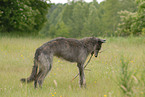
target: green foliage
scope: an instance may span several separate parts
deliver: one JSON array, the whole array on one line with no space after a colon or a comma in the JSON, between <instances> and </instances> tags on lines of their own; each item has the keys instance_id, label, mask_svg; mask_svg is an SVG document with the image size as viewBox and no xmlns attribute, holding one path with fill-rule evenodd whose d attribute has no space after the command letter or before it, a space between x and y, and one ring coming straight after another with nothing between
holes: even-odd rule
<instances>
[{"instance_id":1,"label":"green foliage","mask_svg":"<svg viewBox=\"0 0 145 97\"><path fill-rule=\"evenodd\" d=\"M105 30L106 34L111 35L115 35L115 33L113 33L117 30L117 26L119 22L120 24L120 19L118 13L119 12L122 10L124 10L131 11L131 12L135 10L136 9L135 0L106 0L106 4L105 2L103 7L104 9L104 13L102 19L103 17L103 22L105 23L104 26L104 32Z\"/></svg>"},{"instance_id":2,"label":"green foliage","mask_svg":"<svg viewBox=\"0 0 145 97\"><path fill-rule=\"evenodd\" d=\"M20 31L27 32L25 31L32 32L41 29L42 25L46 20L46 16L49 5L45 0L44 1L40 0L1 0L0 3L0 28L2 32Z\"/></svg>"},{"instance_id":3,"label":"green foliage","mask_svg":"<svg viewBox=\"0 0 145 97\"><path fill-rule=\"evenodd\" d=\"M83 0L79 0L76 2L73 1L66 4L61 4L53 5L49 11L48 16L48 21L45 26L39 33L39 34L43 36L56 37L61 36L76 37L95 36L109 36L114 35L115 29L116 31L117 26L120 21L119 15L117 14L119 10L120 11L125 9L129 11L133 11L134 10L136 6L135 5L134 0L106 0L102 2L99 5L98 2L96 0L92 0L94 1L89 3L83 2L81 1ZM58 25L62 25L64 26L62 27L58 27ZM64 27L63 31L65 32L62 32L62 28ZM67 26L67 30L66 28Z\"/></svg>"},{"instance_id":4,"label":"green foliage","mask_svg":"<svg viewBox=\"0 0 145 97\"><path fill-rule=\"evenodd\" d=\"M123 11L119 12L122 23L119 23L118 28L116 34L119 36L126 36L131 35L132 31L131 33L131 26L133 23L135 19L136 15L136 13L134 13L127 11Z\"/></svg>"},{"instance_id":5,"label":"green foliage","mask_svg":"<svg viewBox=\"0 0 145 97\"><path fill-rule=\"evenodd\" d=\"M121 70L120 75L118 79L119 84L118 82L118 84L121 90L122 90L123 96L124 97L133 97L134 93L133 88L134 90L135 84L134 80L136 80L138 83L137 77L136 79L134 71L132 71L130 70L130 66L129 62L131 61L127 60L126 62L124 57L122 57L121 60Z\"/></svg>"},{"instance_id":6,"label":"green foliage","mask_svg":"<svg viewBox=\"0 0 145 97\"><path fill-rule=\"evenodd\" d=\"M143 28L141 34L142 35L144 36L145 34L145 28Z\"/></svg>"},{"instance_id":7,"label":"green foliage","mask_svg":"<svg viewBox=\"0 0 145 97\"><path fill-rule=\"evenodd\" d=\"M113 33L116 29L116 25L118 24L119 20L119 16L117 14L118 11L122 9L119 8L120 5L119 2L120 4L119 0L106 0L106 4L105 2L103 8L104 9L104 13L102 17L102 21L104 22L104 31L105 31L110 34L114 34Z\"/></svg>"},{"instance_id":8,"label":"green foliage","mask_svg":"<svg viewBox=\"0 0 145 97\"><path fill-rule=\"evenodd\" d=\"M79 37L80 36L84 25L83 26L86 16L86 12L85 14L86 9L85 6L86 8L86 3L79 2L75 4L74 5L72 12L72 20L70 21L72 29L73 29L73 30L72 34L73 33L72 37L77 37L78 36Z\"/></svg>"},{"instance_id":9,"label":"green foliage","mask_svg":"<svg viewBox=\"0 0 145 97\"><path fill-rule=\"evenodd\" d=\"M82 0L74 1L70 2L66 4L62 4L52 5L52 6L48 12L48 8L51 6L46 2L50 0L1 0L0 3L0 32L4 33L5 32L11 32L9 33L18 32L25 32L30 33L35 32L39 32L39 34L43 36L56 37L60 36L69 37L75 37L96 36L105 36L120 35L124 36L131 35L143 35L145 26L144 19L145 19L144 10L144 1L140 0L137 0L138 8L137 12L135 12L137 8L135 2L135 0L106 0L100 3L100 4L95 0L92 1L94 2L87 3ZM121 19L120 21L119 15L122 15ZM118 23L120 23L119 27L117 28ZM117 32L115 34L116 28ZM117 13L120 12L120 14ZM128 11L123 11L126 10ZM47 18L46 16L47 13Z\"/></svg>"},{"instance_id":10,"label":"green foliage","mask_svg":"<svg viewBox=\"0 0 145 97\"><path fill-rule=\"evenodd\" d=\"M121 22L118 26L117 33L116 31L117 35L121 36L120 35L122 36L135 35L139 36L137 35L143 35L144 31L143 33L145 26L145 1L139 0L137 0L138 8L138 10L136 12L122 11L119 13L121 18Z\"/></svg>"},{"instance_id":11,"label":"green foliage","mask_svg":"<svg viewBox=\"0 0 145 97\"><path fill-rule=\"evenodd\" d=\"M98 11L99 7L98 3L94 2L93 3L89 5L88 11L88 15L85 20L83 29L82 30L82 36L96 36L101 34L100 31L101 33L101 28L98 27L101 25L101 20L99 19L101 19L99 15L101 15L99 13L99 9Z\"/></svg>"}]
</instances>

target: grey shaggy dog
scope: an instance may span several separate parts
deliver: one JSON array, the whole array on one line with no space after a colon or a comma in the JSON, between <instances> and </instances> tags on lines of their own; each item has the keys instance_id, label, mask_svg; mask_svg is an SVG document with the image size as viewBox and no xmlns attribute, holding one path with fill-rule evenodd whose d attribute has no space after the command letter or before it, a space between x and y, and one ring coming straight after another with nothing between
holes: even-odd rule
<instances>
[{"instance_id":1,"label":"grey shaggy dog","mask_svg":"<svg viewBox=\"0 0 145 97\"><path fill-rule=\"evenodd\" d=\"M98 53L101 48L102 43L105 43L106 40L97 38L95 37L89 37L78 40L71 38L64 38L60 37L62 38L57 38L45 43L46 44L44 44L36 50L34 60L34 65L32 69L32 73L31 73L30 77L26 78L27 79L23 78L21 80L22 82L26 82L28 83L34 81L34 86L36 89L37 85L38 82L39 86L39 87L43 87L42 86L44 79L50 70L51 70L52 66L53 56L56 56L64 59L71 62L76 62L79 70L79 79L80 77L79 83L80 87L86 87L86 84L84 72L84 64L89 54L94 54L95 57L99 56L98 55ZM39 71L37 71L37 70L39 66Z\"/></svg>"}]
</instances>

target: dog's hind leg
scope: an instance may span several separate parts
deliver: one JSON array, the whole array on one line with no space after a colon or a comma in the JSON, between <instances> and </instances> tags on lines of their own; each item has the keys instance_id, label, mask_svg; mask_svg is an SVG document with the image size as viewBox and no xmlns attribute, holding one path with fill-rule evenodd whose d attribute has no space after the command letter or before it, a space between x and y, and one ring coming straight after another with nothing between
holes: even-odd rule
<instances>
[{"instance_id":1,"label":"dog's hind leg","mask_svg":"<svg viewBox=\"0 0 145 97\"><path fill-rule=\"evenodd\" d=\"M42 70L40 68L39 71L34 81L34 88L37 88L38 78L42 73Z\"/></svg>"},{"instance_id":2,"label":"dog's hind leg","mask_svg":"<svg viewBox=\"0 0 145 97\"><path fill-rule=\"evenodd\" d=\"M40 66L41 69L38 74L37 79L39 85L41 88L44 80L44 79L50 70L51 70L52 66L52 55L49 55L49 56L45 54L41 54L40 58L41 57L40 59L41 67Z\"/></svg>"},{"instance_id":3,"label":"dog's hind leg","mask_svg":"<svg viewBox=\"0 0 145 97\"><path fill-rule=\"evenodd\" d=\"M83 64L79 64L79 62L77 65L79 69L79 79L80 77L79 83L80 87L82 87L86 88L86 84L85 77Z\"/></svg>"}]
</instances>

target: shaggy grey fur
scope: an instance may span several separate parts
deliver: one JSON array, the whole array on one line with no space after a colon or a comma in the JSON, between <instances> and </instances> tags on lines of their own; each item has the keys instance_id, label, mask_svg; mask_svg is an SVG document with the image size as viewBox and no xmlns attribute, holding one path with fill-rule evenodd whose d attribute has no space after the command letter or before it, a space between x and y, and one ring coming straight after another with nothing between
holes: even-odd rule
<instances>
[{"instance_id":1,"label":"shaggy grey fur","mask_svg":"<svg viewBox=\"0 0 145 97\"><path fill-rule=\"evenodd\" d=\"M84 64L86 60L88 55L90 54L94 54L96 58L98 55L98 53L101 48L102 42L103 44L106 40L101 39L93 37L90 37L86 38L78 40L71 38L57 38L50 41L44 44L36 50L35 56L34 59L34 65L30 77L21 79L22 82L30 82L34 81L34 86L36 89L38 83L41 88L44 80L44 79L50 70L51 70L52 66L53 56L56 56L64 59L71 62L76 62L79 70L79 72L80 82L79 80L80 87L86 87L86 84L84 72ZM37 69L39 66L39 70L37 73Z\"/></svg>"}]
</instances>

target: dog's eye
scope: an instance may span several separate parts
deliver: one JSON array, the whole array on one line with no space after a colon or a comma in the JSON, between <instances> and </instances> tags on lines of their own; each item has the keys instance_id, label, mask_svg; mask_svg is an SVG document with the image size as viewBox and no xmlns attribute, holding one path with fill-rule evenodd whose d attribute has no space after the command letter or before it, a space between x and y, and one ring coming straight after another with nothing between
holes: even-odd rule
<instances>
[{"instance_id":1,"label":"dog's eye","mask_svg":"<svg viewBox=\"0 0 145 97\"><path fill-rule=\"evenodd\" d=\"M97 50L101 50L99 49L101 48L97 49Z\"/></svg>"},{"instance_id":2,"label":"dog's eye","mask_svg":"<svg viewBox=\"0 0 145 97\"><path fill-rule=\"evenodd\" d=\"M97 47L96 50L100 50L101 49L101 45Z\"/></svg>"}]
</instances>

